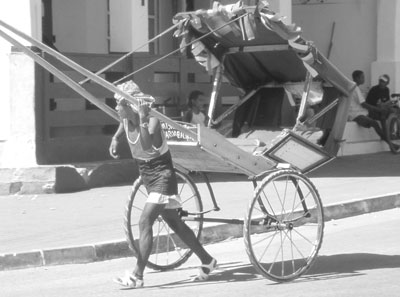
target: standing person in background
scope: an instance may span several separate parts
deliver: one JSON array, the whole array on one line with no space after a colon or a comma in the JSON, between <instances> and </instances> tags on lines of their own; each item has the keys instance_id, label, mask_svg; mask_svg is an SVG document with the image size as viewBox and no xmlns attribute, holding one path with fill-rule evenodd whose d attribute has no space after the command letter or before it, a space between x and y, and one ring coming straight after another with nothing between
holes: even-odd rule
<instances>
[{"instance_id":1,"label":"standing person in background","mask_svg":"<svg viewBox=\"0 0 400 297\"><path fill-rule=\"evenodd\" d=\"M171 155L159 119L150 115L150 103L139 97L145 97L133 80L117 86L133 96L137 96L138 105L134 106L122 97L116 94L117 104L116 108L122 124L115 133L110 148L110 153L113 157L117 156L117 143L120 136L125 132L133 158L137 161L139 172L148 193L148 197L139 221L139 227L140 233L136 266L133 270L120 277L113 279L116 283L129 288L140 288L144 286L143 275L152 248L153 238L152 226L154 222L160 215L168 225L194 253L198 256L202 263L199 269L199 273L195 280L207 281L209 274L217 267L217 261L205 250L192 231L181 218L178 211L182 207L178 192L176 175L173 166Z\"/></svg>"},{"instance_id":2,"label":"standing person in background","mask_svg":"<svg viewBox=\"0 0 400 297\"><path fill-rule=\"evenodd\" d=\"M188 110L185 112L182 120L185 122L194 124L198 124L201 126L206 126L207 124L208 118L206 114L204 112L206 100L204 93L198 90L195 90L190 93L188 100Z\"/></svg>"}]
</instances>

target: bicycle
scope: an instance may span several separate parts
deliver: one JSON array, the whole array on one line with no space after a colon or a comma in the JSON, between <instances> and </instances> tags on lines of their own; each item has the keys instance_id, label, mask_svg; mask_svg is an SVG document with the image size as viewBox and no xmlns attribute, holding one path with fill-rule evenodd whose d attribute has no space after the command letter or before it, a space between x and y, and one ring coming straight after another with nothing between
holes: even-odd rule
<instances>
[{"instance_id":1,"label":"bicycle","mask_svg":"<svg viewBox=\"0 0 400 297\"><path fill-rule=\"evenodd\" d=\"M394 93L391 95L391 99L389 104L390 112L386 121L386 134L389 141L393 144L400 145L400 93Z\"/></svg>"}]
</instances>

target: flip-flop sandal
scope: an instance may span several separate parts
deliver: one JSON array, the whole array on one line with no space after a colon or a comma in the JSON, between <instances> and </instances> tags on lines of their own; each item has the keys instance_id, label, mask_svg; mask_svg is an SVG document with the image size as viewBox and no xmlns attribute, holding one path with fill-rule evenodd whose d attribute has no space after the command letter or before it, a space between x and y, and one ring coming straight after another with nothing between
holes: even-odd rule
<instances>
[{"instance_id":1,"label":"flip-flop sandal","mask_svg":"<svg viewBox=\"0 0 400 297\"><path fill-rule=\"evenodd\" d=\"M210 273L216 269L217 267L217 263L216 259L213 258L210 264L204 264L199 267L199 272L197 276L192 280L196 281L206 281L209 277ZM205 272L204 269L207 269L208 271L209 272Z\"/></svg>"}]
</instances>

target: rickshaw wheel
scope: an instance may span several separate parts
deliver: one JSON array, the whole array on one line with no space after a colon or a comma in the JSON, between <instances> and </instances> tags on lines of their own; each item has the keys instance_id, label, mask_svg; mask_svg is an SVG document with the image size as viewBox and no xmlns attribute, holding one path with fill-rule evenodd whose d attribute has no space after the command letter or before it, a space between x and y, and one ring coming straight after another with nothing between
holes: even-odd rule
<instances>
[{"instance_id":1,"label":"rickshaw wheel","mask_svg":"<svg viewBox=\"0 0 400 297\"><path fill-rule=\"evenodd\" d=\"M167 270L176 268L183 264L193 253L180 239L167 224L160 215L153 224L153 247L147 265L149 268L157 270ZM192 213L200 213L203 209L201 199L197 187L190 177L186 174L175 168L178 184L178 193L181 198L183 212L180 211L182 218L193 231L198 239L200 239L203 225L202 218L202 214L189 215L193 220L187 220L188 215L181 213L187 212ZM125 214L125 233L130 248L136 256L138 252L139 226L139 219L148 195L140 177L133 183L132 191L127 203Z\"/></svg>"},{"instance_id":2,"label":"rickshaw wheel","mask_svg":"<svg viewBox=\"0 0 400 297\"><path fill-rule=\"evenodd\" d=\"M315 187L307 177L300 172L290 169L283 169L274 172L265 177L255 190L255 194L249 204L244 224L244 237L247 253L256 270L268 279L278 282L285 282L293 280L305 273L311 266L316 258L322 243L324 223L323 207L318 193Z\"/></svg>"}]
</instances>

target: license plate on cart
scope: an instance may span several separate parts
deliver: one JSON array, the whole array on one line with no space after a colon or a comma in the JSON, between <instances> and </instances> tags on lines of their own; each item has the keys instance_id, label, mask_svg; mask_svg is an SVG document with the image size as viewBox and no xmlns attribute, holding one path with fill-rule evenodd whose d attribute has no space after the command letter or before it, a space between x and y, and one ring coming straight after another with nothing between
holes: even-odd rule
<instances>
[{"instance_id":1,"label":"license plate on cart","mask_svg":"<svg viewBox=\"0 0 400 297\"><path fill-rule=\"evenodd\" d=\"M198 140L193 138L187 134L186 134L180 130L177 129L168 124L169 123L162 122L161 125L167 140L169 144L178 143L197 143ZM175 122L180 125L184 128L189 130L193 132L197 135L198 133L198 126L194 124L176 121Z\"/></svg>"},{"instance_id":2,"label":"license plate on cart","mask_svg":"<svg viewBox=\"0 0 400 297\"><path fill-rule=\"evenodd\" d=\"M287 130L280 140L271 147L266 150L263 154L266 157L281 163L287 163L291 165L302 172L308 172L324 164L334 158L320 147L304 138L291 131Z\"/></svg>"}]
</instances>

